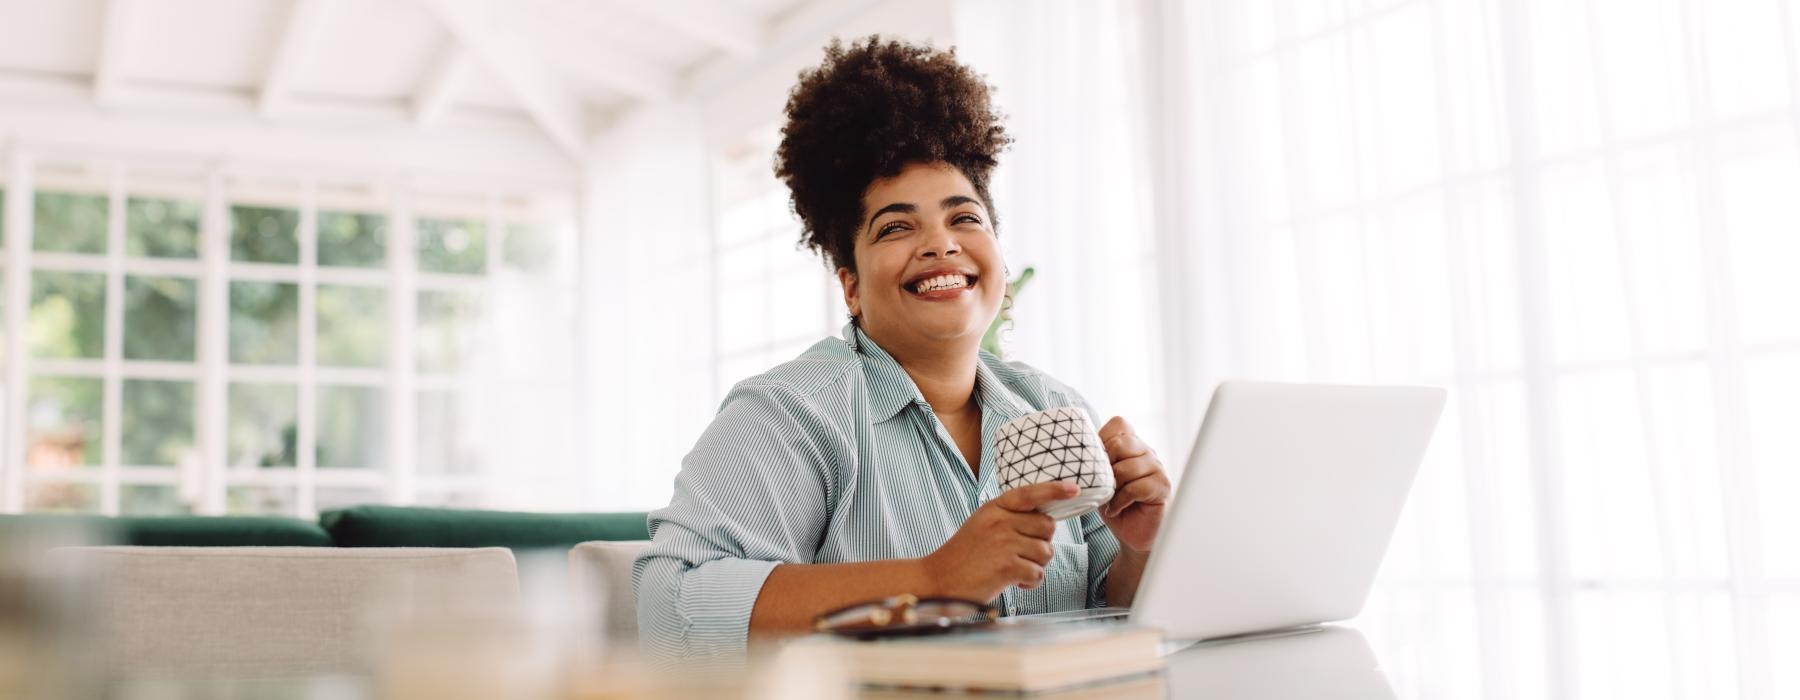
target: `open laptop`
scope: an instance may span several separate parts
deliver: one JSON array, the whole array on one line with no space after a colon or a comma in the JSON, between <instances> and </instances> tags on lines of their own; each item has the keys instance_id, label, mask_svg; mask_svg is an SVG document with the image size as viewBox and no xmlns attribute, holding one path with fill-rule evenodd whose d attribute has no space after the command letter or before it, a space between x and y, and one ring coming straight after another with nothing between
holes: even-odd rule
<instances>
[{"instance_id":1,"label":"open laptop","mask_svg":"<svg viewBox=\"0 0 1800 700\"><path fill-rule=\"evenodd\" d=\"M1446 399L1442 388L1289 384L1229 381L1217 387L1132 607L1074 611L1006 618L1012 624L1119 618L1163 629L1169 640L1196 640L1248 634L1349 619L1360 613Z\"/></svg>"}]
</instances>

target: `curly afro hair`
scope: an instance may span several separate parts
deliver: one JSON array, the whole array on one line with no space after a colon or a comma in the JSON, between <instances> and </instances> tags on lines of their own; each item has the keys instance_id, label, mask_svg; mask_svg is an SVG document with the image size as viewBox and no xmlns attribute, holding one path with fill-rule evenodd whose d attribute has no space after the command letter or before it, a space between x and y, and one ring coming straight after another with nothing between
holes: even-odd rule
<instances>
[{"instance_id":1,"label":"curly afro hair","mask_svg":"<svg viewBox=\"0 0 1800 700\"><path fill-rule=\"evenodd\" d=\"M863 214L862 195L873 181L897 175L905 165L916 163L947 163L967 177L993 217L987 183L998 153L1011 142L990 99L991 88L981 76L957 61L954 52L871 36L846 46L835 39L825 50L825 60L819 67L803 71L786 104L787 119L776 155L775 174L788 185L794 212L803 223L801 242L825 256L828 263L855 271L854 244Z\"/></svg>"}]
</instances>

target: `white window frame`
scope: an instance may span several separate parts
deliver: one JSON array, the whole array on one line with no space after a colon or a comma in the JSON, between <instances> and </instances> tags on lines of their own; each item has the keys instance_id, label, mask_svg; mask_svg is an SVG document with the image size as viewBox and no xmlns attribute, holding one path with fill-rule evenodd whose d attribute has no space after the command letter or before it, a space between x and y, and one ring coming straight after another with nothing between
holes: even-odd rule
<instances>
[{"instance_id":1,"label":"white window frame","mask_svg":"<svg viewBox=\"0 0 1800 700\"><path fill-rule=\"evenodd\" d=\"M24 513L26 490L34 483L94 484L98 489L100 515L119 515L125 485L169 485L198 498L183 498L195 515L227 514L229 488L243 486L293 488L291 507L277 515L316 517L319 489L358 488L381 492L381 502L404 505L415 502L421 492L464 497L493 487L498 474L420 475L417 462L417 390L470 391L473 380L468 372L420 375L416 363L417 293L429 290L468 291L492 301L511 222L531 220L525 213L510 217L504 199L519 192L486 186L466 212L445 212L442 218L484 221L486 262L480 274L439 274L417 270L417 196L407 181L380 182L381 214L387 218L386 261L380 268L320 267L317 256L318 180L310 175L293 178L292 201L256 195L243 203L296 209L299 258L294 265L231 261L230 211L236 171L217 166L205 172L196 259L136 258L126 255L125 205L131 195L131 166L89 157L45 159L24 149L13 149L5 167L4 283L5 385L0 452L0 513ZM31 475L27 467L26 415L29 381L36 376L102 379L101 458L98 464L52 475ZM33 271L62 270L104 274L106 279L104 353L99 359L31 358L26 342ZM122 465L122 382L137 379L190 381L194 388L193 440L199 466L191 472L178 465ZM76 163L106 174L104 194L108 199L106 253L35 252L33 244L39 163ZM123 358L125 276L172 276L194 280L197 288L194 362L140 361ZM276 468L233 468L228 464L229 386L243 380L296 386L296 465ZM248 365L229 362L229 285L237 280L289 283L298 285L298 356L294 365ZM382 288L388 296L386 361L378 368L321 367L317 363L317 285L341 284ZM369 387L383 391L386 418L383 466L321 469L316 463L318 393L321 385Z\"/></svg>"}]
</instances>

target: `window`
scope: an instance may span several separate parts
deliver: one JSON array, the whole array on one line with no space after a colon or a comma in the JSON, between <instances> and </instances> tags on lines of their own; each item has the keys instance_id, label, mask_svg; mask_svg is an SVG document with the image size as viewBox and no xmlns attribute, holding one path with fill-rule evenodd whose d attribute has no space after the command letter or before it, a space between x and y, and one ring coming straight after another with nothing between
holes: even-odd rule
<instances>
[{"instance_id":1,"label":"window","mask_svg":"<svg viewBox=\"0 0 1800 700\"><path fill-rule=\"evenodd\" d=\"M383 200L364 186L191 173L171 175L48 163L31 169L30 182L11 184L0 222L26 222L30 243L25 250L5 249L5 273L26 276L22 313L0 313L24 391L5 393L5 410L21 421L23 442L5 449L6 511L126 514L219 513L310 515L320 510L369 501L484 505L498 479L530 476L492 473L488 459L509 454L490 428L504 403L483 401L526 386L553 424L570 419L570 355L520 370L507 363L508 342L565 347L572 330L573 269L558 254L572 247L573 223L565 192L530 196L409 193ZM497 341L492 314L504 305L534 308L539 327ZM571 469L571 446L538 440L540 461Z\"/></svg>"},{"instance_id":2,"label":"window","mask_svg":"<svg viewBox=\"0 0 1800 700\"><path fill-rule=\"evenodd\" d=\"M776 130L772 126L715 158L713 173L716 195L713 258L715 325L715 376L720 398L734 384L796 356L825 336L838 336L847 318L837 281L816 253L800 245L800 224L790 211L787 187L774 176L770 165L776 142Z\"/></svg>"}]
</instances>

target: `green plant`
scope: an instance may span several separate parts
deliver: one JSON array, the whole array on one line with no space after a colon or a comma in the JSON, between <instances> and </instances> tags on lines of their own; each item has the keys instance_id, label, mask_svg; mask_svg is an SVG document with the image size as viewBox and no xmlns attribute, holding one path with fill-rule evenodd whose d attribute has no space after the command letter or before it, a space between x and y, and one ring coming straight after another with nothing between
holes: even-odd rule
<instances>
[{"instance_id":1,"label":"green plant","mask_svg":"<svg viewBox=\"0 0 1800 700\"><path fill-rule=\"evenodd\" d=\"M999 335L1002 328L1011 322L1010 309L1016 301L1017 296L1024 287L1035 275L1035 268L1028 266L1015 278L1007 283L1006 298L999 312L987 331L981 343L981 348L997 357L1004 357Z\"/></svg>"}]
</instances>

